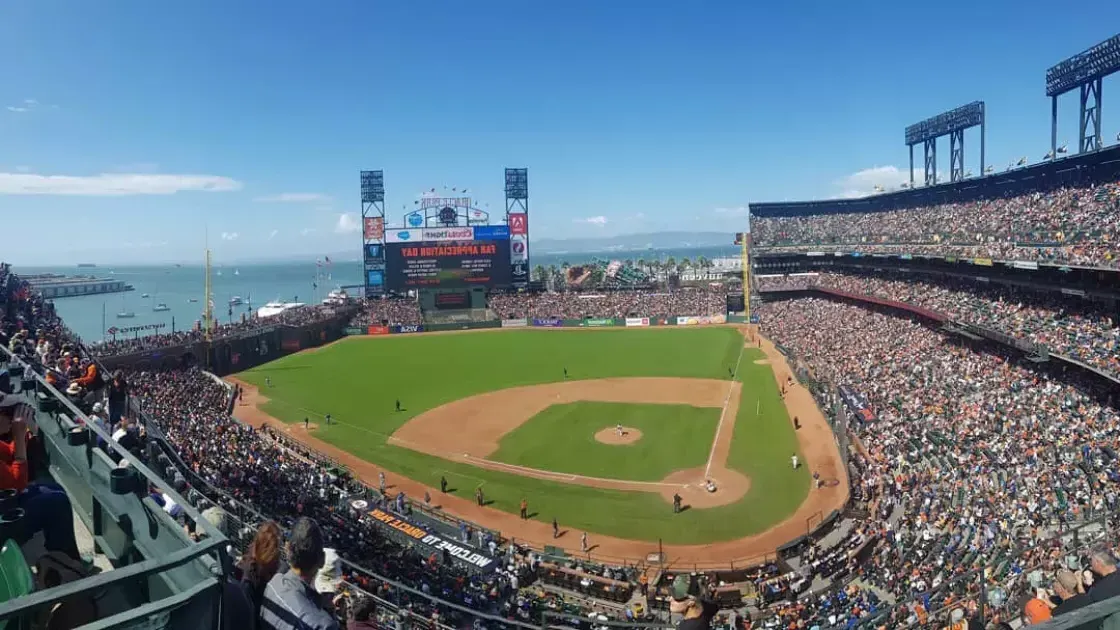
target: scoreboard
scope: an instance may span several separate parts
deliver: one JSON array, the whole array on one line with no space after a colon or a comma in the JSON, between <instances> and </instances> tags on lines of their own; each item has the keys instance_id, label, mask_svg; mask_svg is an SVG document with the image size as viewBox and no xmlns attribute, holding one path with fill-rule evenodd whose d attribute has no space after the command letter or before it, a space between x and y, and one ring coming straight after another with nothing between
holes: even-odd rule
<instances>
[{"instance_id":1,"label":"scoreboard","mask_svg":"<svg viewBox=\"0 0 1120 630\"><path fill-rule=\"evenodd\" d=\"M509 285L511 281L510 243L509 239L491 240L392 242L385 244L385 285L387 289L400 292L426 288L431 289L464 288L475 286L495 287Z\"/></svg>"}]
</instances>

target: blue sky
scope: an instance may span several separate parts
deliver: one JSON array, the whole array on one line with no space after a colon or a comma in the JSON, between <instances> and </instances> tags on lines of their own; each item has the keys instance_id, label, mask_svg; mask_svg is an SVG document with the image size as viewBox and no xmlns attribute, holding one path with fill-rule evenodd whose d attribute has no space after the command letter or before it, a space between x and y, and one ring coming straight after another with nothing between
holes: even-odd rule
<instances>
[{"instance_id":1,"label":"blue sky","mask_svg":"<svg viewBox=\"0 0 1120 630\"><path fill-rule=\"evenodd\" d=\"M673 229L742 230L749 201L817 198L870 192L875 184L894 186L906 178L904 126L974 99L987 100L989 162L1000 167L1024 155L1037 162L1049 148L1049 104L1043 85L1045 68L1116 33L1120 3L1096 2L1091 14L1037 0L935 3L829 2L446 1L374 2L189 2L9 0L0 4L0 206L6 236L2 258L24 264L200 260L207 231L212 249L224 260L357 251L358 170L384 168L390 215L431 187L467 187L480 204L502 207L503 167L529 167L532 238L605 235ZM1104 135L1111 144L1120 130L1120 110L1106 107L1120 80L1113 76L1104 87ZM1060 140L1076 145L1077 96L1063 98ZM968 164L978 163L978 135L968 134Z\"/></svg>"}]
</instances>

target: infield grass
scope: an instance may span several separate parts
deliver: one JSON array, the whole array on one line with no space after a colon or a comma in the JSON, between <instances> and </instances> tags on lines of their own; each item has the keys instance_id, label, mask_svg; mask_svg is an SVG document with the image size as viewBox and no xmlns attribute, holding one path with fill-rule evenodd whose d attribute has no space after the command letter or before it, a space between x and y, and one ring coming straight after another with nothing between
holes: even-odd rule
<instances>
[{"instance_id":1,"label":"infield grass","mask_svg":"<svg viewBox=\"0 0 1120 630\"><path fill-rule=\"evenodd\" d=\"M308 415L320 423L315 436L403 476L437 487L443 474L460 496L468 496L481 484L496 508L516 514L521 498L526 498L536 519L548 522L555 516L563 527L620 537L677 544L695 544L734 539L763 531L788 517L807 496L811 479L805 466L793 471L788 457L799 448L770 366L753 363L764 356L758 349L744 348L742 335L732 327L568 330L515 330L352 338L314 351L295 354L237 375L260 388L270 400L264 410L283 422L300 422ZM744 384L728 464L752 479L749 493L736 504L673 515L670 507L658 494L604 490L486 470L386 444L387 437L416 414L461 398L502 388L562 381L565 367L571 379L655 376L725 379L741 354L736 378ZM394 401L399 398L406 411L394 413ZM332 426L323 426L322 415L332 413ZM272 387L264 388L265 376L272 378Z\"/></svg>"},{"instance_id":2,"label":"infield grass","mask_svg":"<svg viewBox=\"0 0 1120 630\"><path fill-rule=\"evenodd\" d=\"M574 403L552 405L503 437L496 452L487 459L538 469L603 478L637 481L660 481L676 470L703 467L706 463L720 415L720 407L705 408L676 404L643 404L582 401ZM609 445L595 440L595 434L602 429L614 430L617 424L642 431L642 438L629 445Z\"/></svg>"}]
</instances>

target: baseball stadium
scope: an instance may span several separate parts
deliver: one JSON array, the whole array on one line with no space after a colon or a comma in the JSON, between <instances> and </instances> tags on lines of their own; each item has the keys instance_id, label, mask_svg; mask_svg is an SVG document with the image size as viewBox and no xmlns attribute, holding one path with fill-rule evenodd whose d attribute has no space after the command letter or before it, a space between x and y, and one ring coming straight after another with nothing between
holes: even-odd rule
<instances>
[{"instance_id":1,"label":"baseball stadium","mask_svg":"<svg viewBox=\"0 0 1120 630\"><path fill-rule=\"evenodd\" d=\"M528 168L504 169L504 210L490 211L466 194L423 193L397 215L387 211L392 171L359 171L360 223L352 240L363 280L316 304L276 304L223 325L215 315L208 250L204 317L193 329L86 342L72 331L35 280L0 264L0 479L0 623L11 628L403 628L424 630L662 628L966 629L1035 626L1051 630L1111 628L1120 621L1120 398L1120 145L1102 145L1099 103L1102 77L1120 68L1120 35L1048 70L1047 97L1081 90L1081 136L1076 154L1053 144L1045 161L994 172L981 148L977 178L964 168L965 131L984 139L987 111L982 100L928 118L905 129L906 146L925 152L924 180L853 198L750 203L748 224L726 239L740 251L716 272L611 255L557 269L532 266ZM935 147L948 134L952 153L949 181L940 181Z\"/></svg>"}]
</instances>

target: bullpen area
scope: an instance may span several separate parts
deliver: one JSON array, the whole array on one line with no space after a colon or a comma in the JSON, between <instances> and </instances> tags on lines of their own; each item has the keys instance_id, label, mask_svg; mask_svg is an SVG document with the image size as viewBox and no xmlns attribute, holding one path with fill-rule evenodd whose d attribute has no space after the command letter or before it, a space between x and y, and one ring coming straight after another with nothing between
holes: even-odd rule
<instances>
[{"instance_id":1,"label":"bullpen area","mask_svg":"<svg viewBox=\"0 0 1120 630\"><path fill-rule=\"evenodd\" d=\"M584 533L591 553L603 559L638 558L658 549L686 561L737 558L766 553L806 532L813 520L843 504L847 483L830 430L806 390L787 381L789 369L767 341L747 336L744 328L715 326L678 328L539 330L531 329L354 337L262 366L232 378L247 389L234 414L253 424L267 423L341 463L375 488L384 471L390 496L403 491L416 502L430 496L430 506L519 540L581 552ZM812 472L836 483L817 489L811 481ZM797 416L803 428L795 431L791 416ZM680 497L681 511L674 511L674 497ZM527 519L519 514L524 500Z\"/></svg>"}]
</instances>

